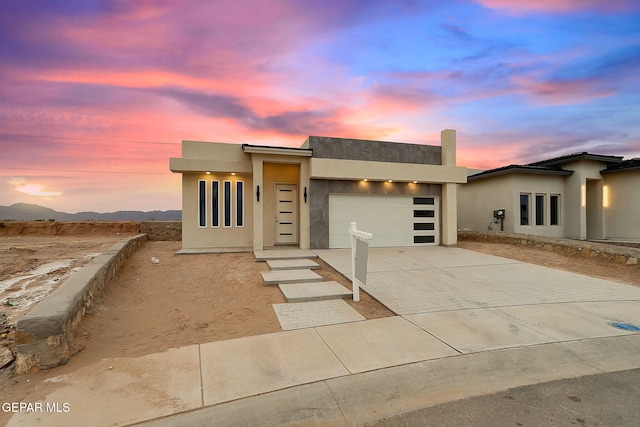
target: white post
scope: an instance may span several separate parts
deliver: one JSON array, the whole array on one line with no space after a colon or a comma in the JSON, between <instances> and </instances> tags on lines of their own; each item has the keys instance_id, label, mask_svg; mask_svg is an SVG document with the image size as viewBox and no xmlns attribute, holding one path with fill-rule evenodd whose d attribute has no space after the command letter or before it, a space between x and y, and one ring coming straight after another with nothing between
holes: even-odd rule
<instances>
[{"instance_id":1,"label":"white post","mask_svg":"<svg viewBox=\"0 0 640 427\"><path fill-rule=\"evenodd\" d=\"M356 238L355 233L350 232L351 238L351 264L353 301L358 302L360 301L359 292L359 284L355 274L355 268L356 246ZM356 222L350 222L350 231L356 231L357 227Z\"/></svg>"}]
</instances>

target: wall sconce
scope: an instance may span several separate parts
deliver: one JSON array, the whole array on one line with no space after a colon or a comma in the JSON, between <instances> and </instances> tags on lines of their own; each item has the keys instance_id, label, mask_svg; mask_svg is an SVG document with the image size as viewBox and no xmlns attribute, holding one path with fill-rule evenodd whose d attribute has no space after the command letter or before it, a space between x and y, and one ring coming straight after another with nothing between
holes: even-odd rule
<instances>
[{"instance_id":1,"label":"wall sconce","mask_svg":"<svg viewBox=\"0 0 640 427\"><path fill-rule=\"evenodd\" d=\"M304 201L306 204L307 200L307 187L304 187L304 194L303 192L304 197Z\"/></svg>"},{"instance_id":2,"label":"wall sconce","mask_svg":"<svg viewBox=\"0 0 640 427\"><path fill-rule=\"evenodd\" d=\"M258 185L255 187L257 188L256 193L257 200L259 203L260 199L260 186Z\"/></svg>"}]
</instances>

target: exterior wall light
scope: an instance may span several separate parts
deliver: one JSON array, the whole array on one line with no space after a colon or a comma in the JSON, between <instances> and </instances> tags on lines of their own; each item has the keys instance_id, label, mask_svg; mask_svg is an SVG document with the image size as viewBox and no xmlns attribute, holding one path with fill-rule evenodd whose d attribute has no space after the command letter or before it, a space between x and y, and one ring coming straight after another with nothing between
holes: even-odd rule
<instances>
[{"instance_id":1,"label":"exterior wall light","mask_svg":"<svg viewBox=\"0 0 640 427\"><path fill-rule=\"evenodd\" d=\"M257 200L259 203L260 199L260 187L258 184L256 187L256 194Z\"/></svg>"},{"instance_id":2,"label":"exterior wall light","mask_svg":"<svg viewBox=\"0 0 640 427\"><path fill-rule=\"evenodd\" d=\"M304 194L303 192L304 199L305 204L307 201L307 187L304 187Z\"/></svg>"}]
</instances>

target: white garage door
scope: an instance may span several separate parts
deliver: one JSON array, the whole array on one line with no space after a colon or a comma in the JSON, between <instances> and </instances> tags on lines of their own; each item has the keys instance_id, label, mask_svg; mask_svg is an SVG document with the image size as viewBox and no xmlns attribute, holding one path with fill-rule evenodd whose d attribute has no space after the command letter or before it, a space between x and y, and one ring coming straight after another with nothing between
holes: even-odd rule
<instances>
[{"instance_id":1,"label":"white garage door","mask_svg":"<svg viewBox=\"0 0 640 427\"><path fill-rule=\"evenodd\" d=\"M374 237L369 246L378 247L384 247L426 245L437 245L439 232L438 227L438 197L425 197L374 195L356 195L330 194L329 199L329 248L350 248L350 238L348 231L351 222L356 222L359 230L373 233Z\"/></svg>"}]
</instances>

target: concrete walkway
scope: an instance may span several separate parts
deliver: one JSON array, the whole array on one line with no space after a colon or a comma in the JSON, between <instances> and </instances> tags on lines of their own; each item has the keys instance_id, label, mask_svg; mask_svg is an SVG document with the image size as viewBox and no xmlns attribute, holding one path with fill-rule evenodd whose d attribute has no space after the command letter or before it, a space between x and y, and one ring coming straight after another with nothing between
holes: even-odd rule
<instances>
[{"instance_id":1,"label":"concrete walkway","mask_svg":"<svg viewBox=\"0 0 640 427\"><path fill-rule=\"evenodd\" d=\"M143 425L314 425L354 425L453 400L501 391L507 388L593 374L639 368L640 333L613 327L615 323L640 325L640 288L629 286L453 248L430 247L426 248L371 249L367 291L401 316L305 329L191 346L134 359L127 358L109 359L53 380L62 386L45 398L47 402L69 403L69 413L17 413L8 425L30 425L38 421L40 425L124 425L150 420ZM317 251L321 258L343 272L345 257L341 250Z\"/></svg>"}]
</instances>

